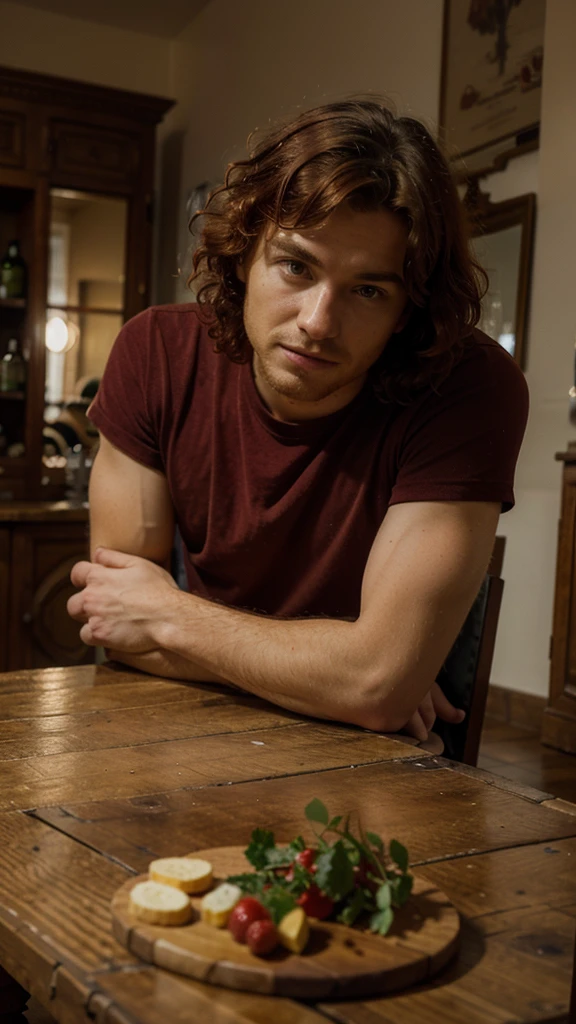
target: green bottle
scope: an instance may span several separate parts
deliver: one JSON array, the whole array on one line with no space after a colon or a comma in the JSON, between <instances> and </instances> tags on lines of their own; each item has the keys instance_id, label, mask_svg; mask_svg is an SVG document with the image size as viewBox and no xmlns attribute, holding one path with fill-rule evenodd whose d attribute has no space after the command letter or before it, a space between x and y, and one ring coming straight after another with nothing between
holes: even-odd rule
<instances>
[{"instance_id":1,"label":"green bottle","mask_svg":"<svg viewBox=\"0 0 576 1024\"><path fill-rule=\"evenodd\" d=\"M26 364L20 350L18 340L13 338L8 341L8 349L0 362L0 392L14 392L24 390L26 377Z\"/></svg>"},{"instance_id":2,"label":"green bottle","mask_svg":"<svg viewBox=\"0 0 576 1024\"><path fill-rule=\"evenodd\" d=\"M18 241L11 241L0 265L0 298L13 299L25 298L27 290L27 266L20 253Z\"/></svg>"}]
</instances>

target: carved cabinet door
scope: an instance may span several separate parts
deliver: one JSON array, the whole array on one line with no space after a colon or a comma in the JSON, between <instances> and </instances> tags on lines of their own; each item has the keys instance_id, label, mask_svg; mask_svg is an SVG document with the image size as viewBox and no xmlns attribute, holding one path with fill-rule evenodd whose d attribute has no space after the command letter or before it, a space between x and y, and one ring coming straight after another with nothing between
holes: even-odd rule
<instances>
[{"instance_id":1,"label":"carved cabinet door","mask_svg":"<svg viewBox=\"0 0 576 1024\"><path fill-rule=\"evenodd\" d=\"M88 543L85 523L62 522L46 524L23 524L15 527L12 534L11 569L11 588L8 613L8 670L73 665L94 662L94 649L83 644L79 637L79 625L68 616L66 608L67 599L76 591L70 580L70 571L75 562L88 557Z\"/></svg>"}]
</instances>

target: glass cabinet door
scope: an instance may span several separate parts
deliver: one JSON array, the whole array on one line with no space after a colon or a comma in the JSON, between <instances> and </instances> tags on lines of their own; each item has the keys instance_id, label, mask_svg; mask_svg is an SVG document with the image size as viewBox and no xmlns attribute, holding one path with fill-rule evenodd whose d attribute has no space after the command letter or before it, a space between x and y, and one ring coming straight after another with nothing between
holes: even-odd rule
<instances>
[{"instance_id":1,"label":"glass cabinet door","mask_svg":"<svg viewBox=\"0 0 576 1024\"><path fill-rule=\"evenodd\" d=\"M50 216L47 302L45 336L46 359L43 443L44 461L64 457L77 445L89 450L97 437L86 416L86 410L95 394L113 343L125 319L126 248L128 203L125 199L71 190L52 189L50 195Z\"/></svg>"}]
</instances>

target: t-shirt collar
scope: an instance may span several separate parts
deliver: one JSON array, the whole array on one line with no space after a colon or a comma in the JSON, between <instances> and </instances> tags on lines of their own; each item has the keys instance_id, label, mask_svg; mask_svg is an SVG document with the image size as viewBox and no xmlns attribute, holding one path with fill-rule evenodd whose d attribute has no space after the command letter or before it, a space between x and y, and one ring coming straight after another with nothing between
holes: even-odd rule
<instances>
[{"instance_id":1,"label":"t-shirt collar","mask_svg":"<svg viewBox=\"0 0 576 1024\"><path fill-rule=\"evenodd\" d=\"M284 443L303 443L312 442L325 433L330 435L360 403L366 400L366 385L353 400L341 409L325 416L297 422L287 422L276 419L266 406L255 384L251 362L242 365L241 384L244 394L253 413L268 433Z\"/></svg>"}]
</instances>

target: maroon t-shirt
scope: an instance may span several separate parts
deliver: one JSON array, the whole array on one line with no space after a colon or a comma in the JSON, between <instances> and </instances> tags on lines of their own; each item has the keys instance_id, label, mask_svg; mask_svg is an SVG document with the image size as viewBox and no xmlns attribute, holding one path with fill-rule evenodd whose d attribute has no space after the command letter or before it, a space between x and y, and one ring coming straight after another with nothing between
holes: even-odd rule
<instances>
[{"instance_id":1,"label":"maroon t-shirt","mask_svg":"<svg viewBox=\"0 0 576 1024\"><path fill-rule=\"evenodd\" d=\"M373 541L390 504L434 500L501 502L504 510L512 507L514 469L526 422L528 398L523 373L499 345L477 331L438 394L431 389L407 406L383 403L375 397L369 385L344 409L323 418L296 424L279 422L271 416L256 390L250 365L233 364L224 354L218 354L192 303L147 309L124 326L112 350L90 417L109 441L133 459L166 475L187 557L189 590L237 607L283 616L358 617L363 572Z\"/></svg>"}]
</instances>

